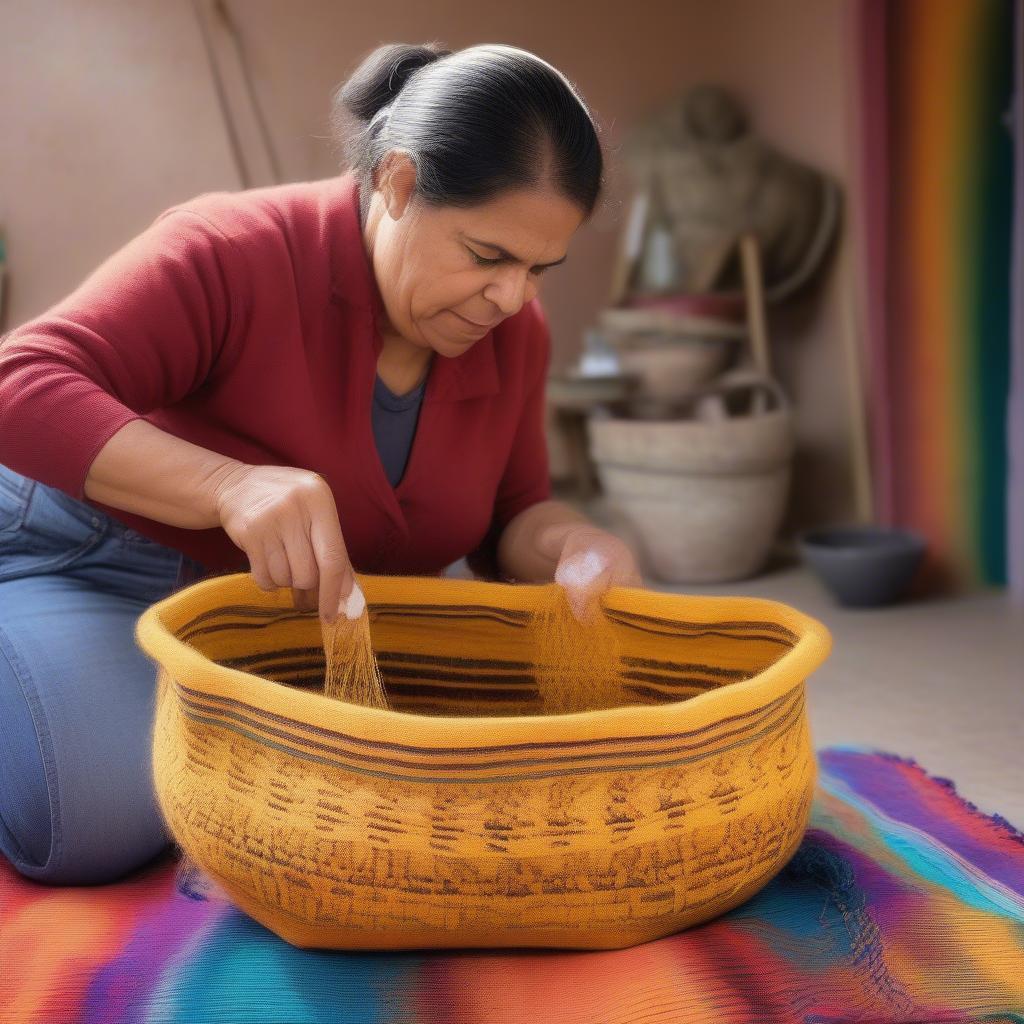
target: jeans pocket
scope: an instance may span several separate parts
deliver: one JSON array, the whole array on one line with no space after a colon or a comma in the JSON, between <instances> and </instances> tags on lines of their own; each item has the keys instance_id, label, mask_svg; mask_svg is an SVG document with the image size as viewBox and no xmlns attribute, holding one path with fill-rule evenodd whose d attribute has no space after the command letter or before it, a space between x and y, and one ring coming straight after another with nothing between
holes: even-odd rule
<instances>
[{"instance_id":1,"label":"jeans pocket","mask_svg":"<svg viewBox=\"0 0 1024 1024\"><path fill-rule=\"evenodd\" d=\"M12 515L11 488L7 489L7 497L0 500L8 510L8 525L0 534L0 581L21 577L65 570L87 556L101 544L106 533L106 522L103 518L90 516L88 508L66 495L37 481L26 479L18 512Z\"/></svg>"},{"instance_id":2,"label":"jeans pocket","mask_svg":"<svg viewBox=\"0 0 1024 1024\"><path fill-rule=\"evenodd\" d=\"M25 518L28 506L36 481L20 474L0 463L0 538L19 530Z\"/></svg>"}]
</instances>

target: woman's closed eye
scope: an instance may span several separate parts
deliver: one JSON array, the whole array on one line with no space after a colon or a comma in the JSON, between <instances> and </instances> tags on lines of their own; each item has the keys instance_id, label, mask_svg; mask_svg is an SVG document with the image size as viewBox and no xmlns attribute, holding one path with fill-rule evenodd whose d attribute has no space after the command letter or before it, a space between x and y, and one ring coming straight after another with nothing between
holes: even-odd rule
<instances>
[{"instance_id":1,"label":"woman's closed eye","mask_svg":"<svg viewBox=\"0 0 1024 1024\"><path fill-rule=\"evenodd\" d=\"M492 258L488 258L484 257L467 247L467 251L473 256L475 261L480 265L495 265L503 263L508 261L504 257ZM546 271L548 267L540 267L538 268L532 268L530 272L533 274L538 275Z\"/></svg>"}]
</instances>

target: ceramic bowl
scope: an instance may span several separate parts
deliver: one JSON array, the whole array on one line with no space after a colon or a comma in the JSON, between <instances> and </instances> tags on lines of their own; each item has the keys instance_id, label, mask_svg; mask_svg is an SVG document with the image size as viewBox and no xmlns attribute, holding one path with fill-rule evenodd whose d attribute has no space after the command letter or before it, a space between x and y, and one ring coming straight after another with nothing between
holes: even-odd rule
<instances>
[{"instance_id":1,"label":"ceramic bowl","mask_svg":"<svg viewBox=\"0 0 1024 1024\"><path fill-rule=\"evenodd\" d=\"M926 545L925 537L913 531L873 526L825 526L804 532L797 540L802 557L841 604L853 607L872 607L892 603L904 594L924 556Z\"/></svg>"}]
</instances>

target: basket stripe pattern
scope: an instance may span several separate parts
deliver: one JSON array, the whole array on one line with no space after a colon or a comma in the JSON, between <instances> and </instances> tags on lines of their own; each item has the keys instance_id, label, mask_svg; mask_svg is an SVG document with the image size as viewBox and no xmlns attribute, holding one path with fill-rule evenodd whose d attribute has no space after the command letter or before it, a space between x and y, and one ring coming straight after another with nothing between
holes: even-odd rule
<instances>
[{"instance_id":1,"label":"basket stripe pattern","mask_svg":"<svg viewBox=\"0 0 1024 1024\"><path fill-rule=\"evenodd\" d=\"M360 707L323 696L324 656L317 617L291 609L288 592L263 593L246 574L201 581L152 606L138 621L137 639L159 666L153 750L156 794L176 842L249 914L297 946L358 949L479 946L620 947L662 936L715 916L751 897L781 869L803 837L817 774L805 708L805 678L828 653L828 633L811 619L772 601L694 599L622 589L608 592L603 617L614 634L624 706L562 715L542 714L547 641L538 635L536 612L556 589L449 580L360 577L369 604L373 643L393 710Z\"/></svg>"}]
</instances>

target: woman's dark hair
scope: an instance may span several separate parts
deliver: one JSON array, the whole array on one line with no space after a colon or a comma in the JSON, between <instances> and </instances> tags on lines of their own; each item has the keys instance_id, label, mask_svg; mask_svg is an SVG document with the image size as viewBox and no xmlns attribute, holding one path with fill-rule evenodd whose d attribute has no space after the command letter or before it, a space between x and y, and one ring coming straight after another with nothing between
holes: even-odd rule
<instances>
[{"instance_id":1,"label":"woman's dark hair","mask_svg":"<svg viewBox=\"0 0 1024 1024\"><path fill-rule=\"evenodd\" d=\"M591 217L601 191L603 161L598 131L591 114L569 81L548 63L524 50L498 44L477 45L454 53L433 43L424 45L387 44L370 54L335 93L331 120L341 141L346 166L354 171L359 179L361 215L365 218L375 170L383 155L396 147L406 151L417 167L416 195L429 205L473 206L491 200L507 190L550 186Z\"/></svg>"}]
</instances>

